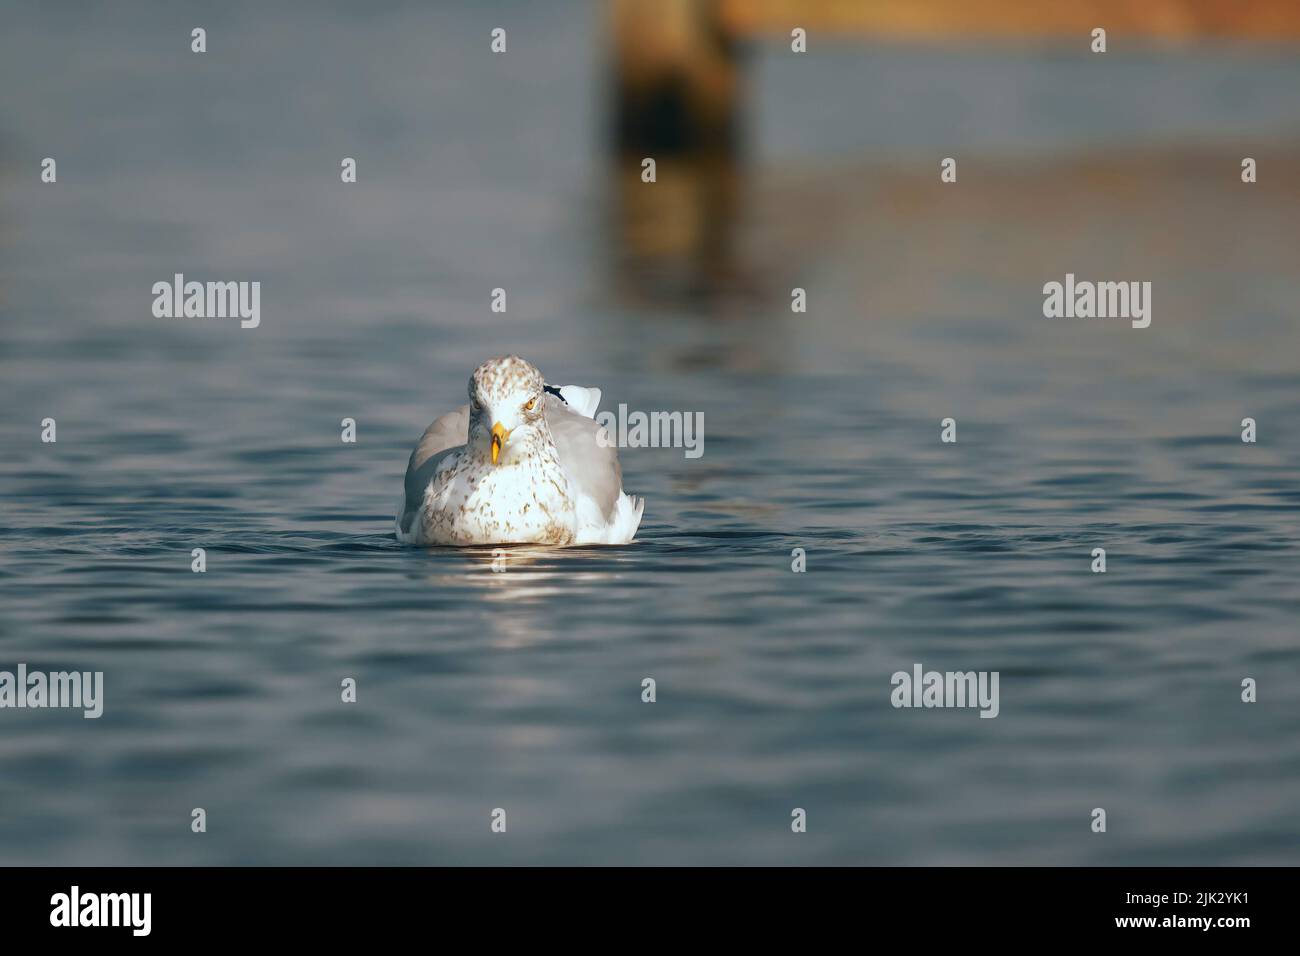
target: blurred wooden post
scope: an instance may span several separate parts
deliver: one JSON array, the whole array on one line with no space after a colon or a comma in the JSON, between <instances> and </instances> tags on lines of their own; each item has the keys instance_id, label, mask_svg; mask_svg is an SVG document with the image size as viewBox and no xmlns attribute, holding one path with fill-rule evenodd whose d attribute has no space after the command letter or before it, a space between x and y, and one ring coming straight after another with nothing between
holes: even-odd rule
<instances>
[{"instance_id":1,"label":"blurred wooden post","mask_svg":"<svg viewBox=\"0 0 1300 956\"><path fill-rule=\"evenodd\" d=\"M678 300L699 298L729 284L735 270L732 262L735 213L739 201L738 164L742 136L740 115L741 71L735 39L719 18L718 0L615 0L611 8L611 150L613 154L612 251L617 257L615 273L621 291L639 298ZM643 183L641 162L648 157L656 162L656 182Z\"/></svg>"},{"instance_id":2,"label":"blurred wooden post","mask_svg":"<svg viewBox=\"0 0 1300 956\"><path fill-rule=\"evenodd\" d=\"M738 144L739 128L738 109L739 81L735 39L720 18L719 0L615 0L612 7L613 69L613 140L617 153L660 156L734 151Z\"/></svg>"}]
</instances>

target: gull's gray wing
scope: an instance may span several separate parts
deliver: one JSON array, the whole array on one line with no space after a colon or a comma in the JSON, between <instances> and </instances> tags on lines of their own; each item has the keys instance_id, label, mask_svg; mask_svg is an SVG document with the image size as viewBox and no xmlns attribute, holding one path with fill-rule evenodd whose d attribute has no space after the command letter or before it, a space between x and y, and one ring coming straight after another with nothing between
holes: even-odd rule
<instances>
[{"instance_id":1,"label":"gull's gray wing","mask_svg":"<svg viewBox=\"0 0 1300 956\"><path fill-rule=\"evenodd\" d=\"M591 498L607 521L613 515L621 492L621 471L616 448L611 440L603 446L596 438L603 429L597 422L574 411L559 398L549 393L546 397L546 418L554 439L560 463L576 488L578 494Z\"/></svg>"},{"instance_id":2,"label":"gull's gray wing","mask_svg":"<svg viewBox=\"0 0 1300 956\"><path fill-rule=\"evenodd\" d=\"M400 524L403 533L409 533L412 522L422 506L425 490L440 464L450 455L461 450L468 441L469 408L466 404L438 418L427 428L410 456L404 482L405 498Z\"/></svg>"}]
</instances>

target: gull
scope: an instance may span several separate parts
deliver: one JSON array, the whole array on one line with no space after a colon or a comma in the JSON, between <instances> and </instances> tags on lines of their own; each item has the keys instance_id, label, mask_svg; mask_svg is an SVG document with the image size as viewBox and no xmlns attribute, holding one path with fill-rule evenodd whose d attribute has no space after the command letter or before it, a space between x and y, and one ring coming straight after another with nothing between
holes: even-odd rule
<instances>
[{"instance_id":1,"label":"gull","mask_svg":"<svg viewBox=\"0 0 1300 956\"><path fill-rule=\"evenodd\" d=\"M395 522L397 540L403 544L460 546L517 543L554 545L625 544L632 541L643 514L644 500L625 494L615 444L594 417L602 393L596 388L548 386L536 367L514 354L489 360L473 371L468 384L469 403L436 419L425 431L408 460L402 508Z\"/></svg>"}]
</instances>

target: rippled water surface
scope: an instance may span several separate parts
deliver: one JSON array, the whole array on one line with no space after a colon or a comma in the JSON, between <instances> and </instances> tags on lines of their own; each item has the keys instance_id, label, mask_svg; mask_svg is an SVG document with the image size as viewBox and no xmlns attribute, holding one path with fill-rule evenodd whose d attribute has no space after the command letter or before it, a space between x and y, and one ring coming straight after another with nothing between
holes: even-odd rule
<instances>
[{"instance_id":1,"label":"rippled water surface","mask_svg":"<svg viewBox=\"0 0 1300 956\"><path fill-rule=\"evenodd\" d=\"M187 53L192 14L20 13L0 56L0 376L1 380L0 668L103 670L106 713L0 710L0 863L1295 863L1300 816L1300 486L1300 244L1296 169L1295 58L1207 51L1118 55L1116 72L1084 81L1087 59L1054 53L840 50L802 71L770 50L752 63L750 134L726 279L694 292L669 284L626 249L598 136L601 46L590 8L513 14L508 57L483 54L498 11L404 9L363 19L311 6L275 19L236 4L211 24L207 58ZM460 400L474 365L506 350L527 355L554 382L602 386L607 405L703 412L706 450L625 449L624 487L648 500L639 538L626 549L512 550L498 573L489 550L402 549L390 533L407 454L428 421ZM262 281L262 327L152 317L150 286L175 274ZM1041 285L1065 275L1153 281L1153 325L1043 319ZM912 667L1000 671L1001 716L890 707L890 674ZM934 156L962 154L960 186L939 191ZM1261 183L1243 187L1236 168L1247 150L1261 158ZM360 182L338 183L340 157L356 156ZM38 182L43 156L58 158L58 184ZM791 287L808 288L809 312L790 313ZM1108 833L1088 832L1092 807L1108 809ZM940 443L939 420L957 418L958 443ZM508 835L488 831L494 807L508 810ZM1242 678L1258 681L1259 704L1239 702ZM808 833L790 833L791 808L808 810ZM1092 548L1107 549L1108 573L1090 574ZM508 312L488 310L492 288L508 289ZM208 833L189 832L193 807L207 809ZM358 443L340 442L342 418L358 421ZM44 417L57 419L57 444L39 442ZM1258 420L1257 444L1238 438L1245 416ZM193 547L207 549L207 573L190 572ZM641 703L642 678L657 680L657 703ZM791 549L806 549L807 573L791 573ZM358 682L356 705L339 701L345 677ZM966 96L960 118L944 111L953 90Z\"/></svg>"}]
</instances>

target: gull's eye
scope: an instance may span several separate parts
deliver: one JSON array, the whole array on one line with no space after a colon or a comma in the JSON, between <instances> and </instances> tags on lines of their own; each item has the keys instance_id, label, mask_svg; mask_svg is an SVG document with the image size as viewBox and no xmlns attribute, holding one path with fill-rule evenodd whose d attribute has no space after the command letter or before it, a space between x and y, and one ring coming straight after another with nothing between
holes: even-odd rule
<instances>
[{"instance_id":1,"label":"gull's eye","mask_svg":"<svg viewBox=\"0 0 1300 956\"><path fill-rule=\"evenodd\" d=\"M528 401L524 406L524 411L532 411L536 405L536 397Z\"/></svg>"}]
</instances>

